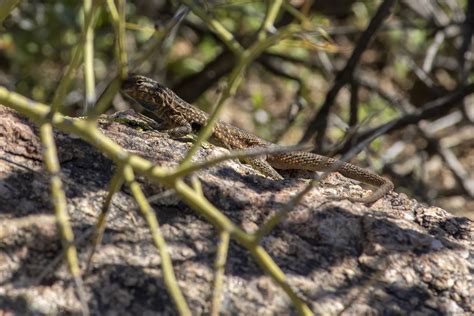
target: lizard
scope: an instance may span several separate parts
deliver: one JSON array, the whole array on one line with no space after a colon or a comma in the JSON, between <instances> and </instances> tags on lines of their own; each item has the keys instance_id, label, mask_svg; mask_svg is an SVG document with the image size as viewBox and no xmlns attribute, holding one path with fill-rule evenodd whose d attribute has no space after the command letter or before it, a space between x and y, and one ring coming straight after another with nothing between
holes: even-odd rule
<instances>
[{"instance_id":1,"label":"lizard","mask_svg":"<svg viewBox=\"0 0 474 316\"><path fill-rule=\"evenodd\" d=\"M122 83L121 91L130 98L161 121L162 127L170 137L178 138L197 131L208 123L209 114L186 102L170 89L147 77L139 75L131 75ZM277 180L284 179L277 170L300 169L312 171L336 171L344 176L364 183L376 188L371 194L363 197L345 197L337 199L347 199L353 202L359 202L370 205L394 189L393 183L389 180L355 165L332 158L303 151L294 152L271 154L255 157L248 157L243 160L267 177ZM219 120L213 128L210 142L222 147L232 150L241 150L253 148L265 148L276 145L240 128Z\"/></svg>"}]
</instances>

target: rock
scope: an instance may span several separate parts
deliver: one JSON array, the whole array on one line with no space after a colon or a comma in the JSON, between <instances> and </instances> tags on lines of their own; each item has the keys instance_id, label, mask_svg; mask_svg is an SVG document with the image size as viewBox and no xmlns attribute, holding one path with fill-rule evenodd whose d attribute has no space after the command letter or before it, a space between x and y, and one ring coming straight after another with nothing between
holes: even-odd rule
<instances>
[{"instance_id":1,"label":"rock","mask_svg":"<svg viewBox=\"0 0 474 316\"><path fill-rule=\"evenodd\" d=\"M344 193L358 194L362 189L349 180L335 173L311 190L298 206L262 241L262 245L286 274L290 285L316 314L334 315L343 312L347 315L366 314L410 314L415 315L474 314L473 241L474 223L465 218L454 217L440 208L423 205L394 193L368 207L346 201L329 201L327 195ZM0 107L0 312L17 314L61 314L78 313L80 305L75 294L74 285L64 263L56 265L57 257L61 258L61 243L58 237L50 202L48 178L42 165L41 146L36 127L9 109ZM177 314L164 285L159 255L153 245L147 228L127 187L123 187L114 197L103 242L94 257L91 270L83 277L91 313L98 314L140 315L148 313L168 315ZM216 230L174 195L168 194L153 205L169 248L179 283L193 314L209 314L212 289L213 267L218 239ZM304 179L290 178L277 182L260 176L256 171L236 161L229 161L197 173L207 199L246 231L253 232L274 212L280 208L308 182ZM80 263L84 266L91 247L89 240L115 168L111 160L80 139L56 132L56 139L69 212L77 241ZM222 314L297 314L287 296L258 266L246 250L232 241L225 268L222 304ZM159 132L141 130L136 127L102 119L100 125L102 132L125 148L163 166L175 166L192 144L188 141L176 141ZM194 158L200 160L224 153L224 149L205 145ZM162 186L139 178L148 197L167 190Z\"/></svg>"}]
</instances>

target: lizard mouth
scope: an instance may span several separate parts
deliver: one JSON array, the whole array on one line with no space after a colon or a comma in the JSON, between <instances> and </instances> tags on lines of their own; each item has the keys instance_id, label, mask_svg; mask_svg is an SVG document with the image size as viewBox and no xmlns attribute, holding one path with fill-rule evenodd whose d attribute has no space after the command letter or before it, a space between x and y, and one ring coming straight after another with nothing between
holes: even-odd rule
<instances>
[{"instance_id":1,"label":"lizard mouth","mask_svg":"<svg viewBox=\"0 0 474 316\"><path fill-rule=\"evenodd\" d=\"M121 88L121 92L128 97L133 99L140 100L144 98L147 94L147 92L152 91L152 86L145 77L137 75L132 75L122 82Z\"/></svg>"},{"instance_id":2,"label":"lizard mouth","mask_svg":"<svg viewBox=\"0 0 474 316\"><path fill-rule=\"evenodd\" d=\"M121 86L121 90L126 93L129 94L134 91L138 89L140 89L140 87L143 83L143 81L142 76L134 75L130 75L128 78L123 81Z\"/></svg>"},{"instance_id":3,"label":"lizard mouth","mask_svg":"<svg viewBox=\"0 0 474 316\"><path fill-rule=\"evenodd\" d=\"M154 98L155 91L161 91L162 87L159 83L153 80L143 76L139 75L130 75L127 79L123 81L121 87L121 91L126 98L133 102L137 103L148 110L153 111L156 106L156 102Z\"/></svg>"}]
</instances>

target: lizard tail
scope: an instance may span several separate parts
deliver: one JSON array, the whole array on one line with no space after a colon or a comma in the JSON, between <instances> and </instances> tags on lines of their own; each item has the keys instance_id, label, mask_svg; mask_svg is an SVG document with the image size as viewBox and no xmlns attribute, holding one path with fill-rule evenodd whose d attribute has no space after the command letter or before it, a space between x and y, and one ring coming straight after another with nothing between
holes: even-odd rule
<instances>
[{"instance_id":1,"label":"lizard tail","mask_svg":"<svg viewBox=\"0 0 474 316\"><path fill-rule=\"evenodd\" d=\"M357 166L335 159L306 152L292 152L294 153L279 154L268 156L267 161L274 167L278 169L300 169L314 171L336 171L340 173L344 176L370 185L377 188L373 193L366 197L358 198L346 198L354 202L372 203L382 197L394 188L393 183L389 180Z\"/></svg>"}]
</instances>

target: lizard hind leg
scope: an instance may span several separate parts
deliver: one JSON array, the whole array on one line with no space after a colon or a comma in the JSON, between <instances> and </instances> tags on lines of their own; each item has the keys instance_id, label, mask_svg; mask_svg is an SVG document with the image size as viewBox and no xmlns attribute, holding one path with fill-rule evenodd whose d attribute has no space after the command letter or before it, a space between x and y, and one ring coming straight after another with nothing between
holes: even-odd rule
<instances>
[{"instance_id":1,"label":"lizard hind leg","mask_svg":"<svg viewBox=\"0 0 474 316\"><path fill-rule=\"evenodd\" d=\"M284 179L264 158L260 157L248 157L243 160L253 167L253 168L259 171L266 176L276 180L280 180Z\"/></svg>"}]
</instances>

